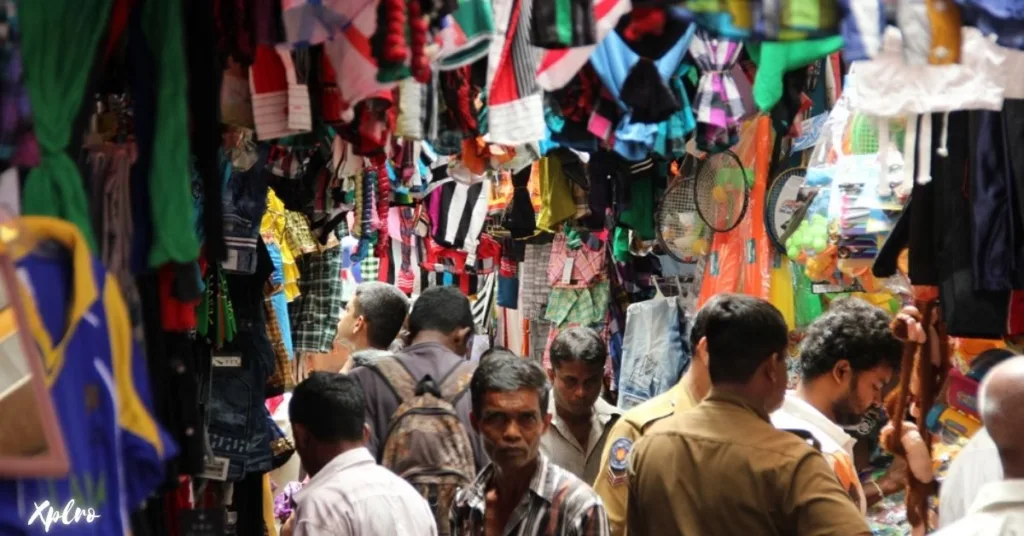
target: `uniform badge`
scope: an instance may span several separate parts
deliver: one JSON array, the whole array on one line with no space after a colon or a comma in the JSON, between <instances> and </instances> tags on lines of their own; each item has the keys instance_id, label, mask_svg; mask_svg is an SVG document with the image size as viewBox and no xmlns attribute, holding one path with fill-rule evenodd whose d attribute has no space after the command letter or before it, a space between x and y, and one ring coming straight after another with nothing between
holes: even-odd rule
<instances>
[{"instance_id":1,"label":"uniform badge","mask_svg":"<svg viewBox=\"0 0 1024 536\"><path fill-rule=\"evenodd\" d=\"M627 438L619 438L613 442L610 450L609 461L609 478L611 485L616 486L623 485L626 481L629 455L633 446L633 442Z\"/></svg>"}]
</instances>

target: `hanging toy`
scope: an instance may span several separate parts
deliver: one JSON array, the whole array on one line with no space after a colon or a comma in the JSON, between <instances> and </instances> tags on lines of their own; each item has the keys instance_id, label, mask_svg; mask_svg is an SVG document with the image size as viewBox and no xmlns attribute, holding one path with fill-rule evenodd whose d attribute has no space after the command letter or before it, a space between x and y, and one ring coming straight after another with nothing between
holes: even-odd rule
<instances>
[{"instance_id":1,"label":"hanging toy","mask_svg":"<svg viewBox=\"0 0 1024 536\"><path fill-rule=\"evenodd\" d=\"M936 292L925 289L915 289L915 306L904 309L891 323L892 332L904 345L899 386L886 399L885 408L892 420L880 437L883 448L894 455L905 459L910 470L906 484L906 501L907 517L915 536L927 534L928 498L938 490L931 464L931 432L926 428L919 428L907 419L908 412L919 423L923 423L935 402L940 386L944 384L950 363L949 343L937 300L933 299Z\"/></svg>"}]
</instances>

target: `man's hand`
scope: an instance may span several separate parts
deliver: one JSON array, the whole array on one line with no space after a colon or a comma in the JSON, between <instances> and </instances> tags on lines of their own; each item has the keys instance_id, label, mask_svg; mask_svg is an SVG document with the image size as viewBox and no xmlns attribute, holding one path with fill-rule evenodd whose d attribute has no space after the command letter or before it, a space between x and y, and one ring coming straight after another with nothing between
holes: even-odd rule
<instances>
[{"instance_id":1,"label":"man's hand","mask_svg":"<svg viewBox=\"0 0 1024 536\"><path fill-rule=\"evenodd\" d=\"M289 517L284 524L281 529L280 536L292 536L293 533L294 513L289 516Z\"/></svg>"},{"instance_id":2,"label":"man's hand","mask_svg":"<svg viewBox=\"0 0 1024 536\"><path fill-rule=\"evenodd\" d=\"M915 318L920 318L921 314L917 308L912 306L902 308L896 317L905 323L907 330L907 341L922 344L926 341L926 336L924 328Z\"/></svg>"}]
</instances>

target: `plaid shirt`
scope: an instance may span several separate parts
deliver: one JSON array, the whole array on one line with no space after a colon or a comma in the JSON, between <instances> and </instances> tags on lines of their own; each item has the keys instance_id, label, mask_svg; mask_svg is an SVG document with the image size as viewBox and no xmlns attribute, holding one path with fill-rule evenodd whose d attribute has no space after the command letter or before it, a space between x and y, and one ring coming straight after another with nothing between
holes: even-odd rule
<instances>
[{"instance_id":1,"label":"plaid shirt","mask_svg":"<svg viewBox=\"0 0 1024 536\"><path fill-rule=\"evenodd\" d=\"M552 289L549 299L545 316L545 320L553 322L556 326L561 327L567 324L574 324L589 325L598 323L603 321L609 304L610 294L610 284L606 281L597 283L593 288L577 289L568 289L556 288Z\"/></svg>"},{"instance_id":2,"label":"plaid shirt","mask_svg":"<svg viewBox=\"0 0 1024 536\"><path fill-rule=\"evenodd\" d=\"M528 491L512 514L502 532L507 535L527 536L602 536L610 534L606 513L600 498L589 486L574 475L552 463L542 454L538 454L538 465ZM485 533L485 496L487 487L495 473L494 465L488 465L480 474L471 486L460 490L456 496L450 518L452 536L479 536Z\"/></svg>"},{"instance_id":3,"label":"plaid shirt","mask_svg":"<svg viewBox=\"0 0 1024 536\"><path fill-rule=\"evenodd\" d=\"M716 38L702 30L697 32L690 46L690 52L702 73L695 101L697 132L696 143L701 150L714 152L726 149L734 145L738 141L739 131L739 120L744 114L744 108L740 94L735 81L729 71L739 58L743 46L740 41Z\"/></svg>"},{"instance_id":4,"label":"plaid shirt","mask_svg":"<svg viewBox=\"0 0 1024 536\"><path fill-rule=\"evenodd\" d=\"M297 263L302 275L299 283L301 295L292 302L289 309L293 328L293 346L296 354L308 352L317 353L326 353L332 349L342 309L343 285L341 277L341 247L337 246L321 252L302 256Z\"/></svg>"}]
</instances>

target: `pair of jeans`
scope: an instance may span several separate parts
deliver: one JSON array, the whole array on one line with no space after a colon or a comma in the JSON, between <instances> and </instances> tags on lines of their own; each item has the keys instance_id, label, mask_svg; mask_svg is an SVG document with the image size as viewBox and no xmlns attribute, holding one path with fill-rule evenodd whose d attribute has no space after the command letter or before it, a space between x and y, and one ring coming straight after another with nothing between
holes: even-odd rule
<instances>
[{"instance_id":1,"label":"pair of jeans","mask_svg":"<svg viewBox=\"0 0 1024 536\"><path fill-rule=\"evenodd\" d=\"M260 146L255 164L247 170L235 170L229 158L225 158L222 164L225 170L224 189L222 201L223 213L224 236L228 255L222 265L225 270L236 273L251 274L257 269L257 247L262 217L266 209L268 187L264 173L268 150L265 144Z\"/></svg>"},{"instance_id":2,"label":"pair of jeans","mask_svg":"<svg viewBox=\"0 0 1024 536\"><path fill-rule=\"evenodd\" d=\"M241 307L235 310L238 331L232 341L222 349L214 351L212 367L212 381L209 406L209 421L208 434L215 456L229 459L228 481L236 482L244 479L247 474L269 472L272 468L271 439L264 402L267 379L274 369L274 353L266 332L262 307L252 308L240 303Z\"/></svg>"},{"instance_id":3,"label":"pair of jeans","mask_svg":"<svg viewBox=\"0 0 1024 536\"><path fill-rule=\"evenodd\" d=\"M677 306L674 298L656 298L630 305L628 309L618 385L619 389L618 407L625 410L635 406L668 390L675 385L689 364L691 354L688 341L690 321Z\"/></svg>"}]
</instances>

